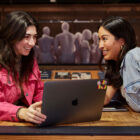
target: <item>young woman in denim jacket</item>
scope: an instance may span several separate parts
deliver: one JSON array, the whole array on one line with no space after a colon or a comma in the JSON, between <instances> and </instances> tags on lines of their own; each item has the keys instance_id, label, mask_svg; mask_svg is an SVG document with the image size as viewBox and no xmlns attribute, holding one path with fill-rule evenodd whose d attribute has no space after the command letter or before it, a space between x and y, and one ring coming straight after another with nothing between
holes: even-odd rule
<instances>
[{"instance_id":1,"label":"young woman in denim jacket","mask_svg":"<svg viewBox=\"0 0 140 140\"><path fill-rule=\"evenodd\" d=\"M13 121L17 121L22 120L38 124L42 123L46 119L45 115L41 113L41 109L43 89L43 83L41 82L40 73L37 63L34 57L34 53L33 48L35 46L37 35L37 24L33 17L25 12L19 11L15 11L17 12L12 12L8 14L0 29L0 120Z\"/></svg>"},{"instance_id":2,"label":"young woman in denim jacket","mask_svg":"<svg viewBox=\"0 0 140 140\"><path fill-rule=\"evenodd\" d=\"M136 46L136 36L133 28L128 21L121 17L112 17L110 18L105 20L101 25L98 31L100 41L99 42L99 47L102 51L103 56L105 61L106 61L106 69L105 78L107 79L108 83L105 100L104 102L105 104L109 103L112 98L118 89L122 89L122 94L131 108L135 111L140 112L140 48Z\"/></svg>"}]
</instances>

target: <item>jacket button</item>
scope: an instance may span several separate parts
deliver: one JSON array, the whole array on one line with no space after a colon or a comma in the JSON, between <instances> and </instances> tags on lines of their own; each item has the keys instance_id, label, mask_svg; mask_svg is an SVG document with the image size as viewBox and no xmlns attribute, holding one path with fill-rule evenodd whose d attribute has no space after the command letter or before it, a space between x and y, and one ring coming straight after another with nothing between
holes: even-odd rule
<instances>
[{"instance_id":1,"label":"jacket button","mask_svg":"<svg viewBox=\"0 0 140 140\"><path fill-rule=\"evenodd\" d=\"M132 89L135 91L133 92L137 92L137 87L133 86L132 85Z\"/></svg>"},{"instance_id":2,"label":"jacket button","mask_svg":"<svg viewBox=\"0 0 140 140\"><path fill-rule=\"evenodd\" d=\"M28 93L26 93L26 96L28 96Z\"/></svg>"},{"instance_id":3,"label":"jacket button","mask_svg":"<svg viewBox=\"0 0 140 140\"><path fill-rule=\"evenodd\" d=\"M15 121L14 117L12 116L11 115L11 120L14 121Z\"/></svg>"}]
</instances>

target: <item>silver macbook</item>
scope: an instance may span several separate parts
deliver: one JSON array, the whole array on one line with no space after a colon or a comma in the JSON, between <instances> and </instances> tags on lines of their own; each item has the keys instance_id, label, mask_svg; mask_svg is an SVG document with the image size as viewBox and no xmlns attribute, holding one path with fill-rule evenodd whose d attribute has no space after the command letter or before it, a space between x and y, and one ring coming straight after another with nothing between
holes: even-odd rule
<instances>
[{"instance_id":1,"label":"silver macbook","mask_svg":"<svg viewBox=\"0 0 140 140\"><path fill-rule=\"evenodd\" d=\"M100 119L101 117L105 94L105 88L101 85L99 84L103 82L98 80L93 79L90 79L86 80L65 80L51 81L47 81L44 85L43 102L42 109L42 113L47 115L47 117L46 121L41 124L41 126L53 125L58 124L71 123L87 121L95 121Z\"/></svg>"}]
</instances>

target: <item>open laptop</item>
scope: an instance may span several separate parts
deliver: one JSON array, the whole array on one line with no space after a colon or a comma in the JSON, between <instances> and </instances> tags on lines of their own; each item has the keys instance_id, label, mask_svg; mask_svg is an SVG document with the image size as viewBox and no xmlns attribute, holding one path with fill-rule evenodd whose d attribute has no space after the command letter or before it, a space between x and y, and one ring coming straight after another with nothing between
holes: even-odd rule
<instances>
[{"instance_id":1,"label":"open laptop","mask_svg":"<svg viewBox=\"0 0 140 140\"><path fill-rule=\"evenodd\" d=\"M95 121L100 119L101 117L105 94L105 89L101 89L98 84L100 81L96 79L87 79L85 80L67 80L49 81L45 82L44 87L43 99L42 112L43 114L47 115L47 117L46 121L41 124L40 126L45 126L59 124L67 123L71 123L87 121Z\"/></svg>"}]
</instances>

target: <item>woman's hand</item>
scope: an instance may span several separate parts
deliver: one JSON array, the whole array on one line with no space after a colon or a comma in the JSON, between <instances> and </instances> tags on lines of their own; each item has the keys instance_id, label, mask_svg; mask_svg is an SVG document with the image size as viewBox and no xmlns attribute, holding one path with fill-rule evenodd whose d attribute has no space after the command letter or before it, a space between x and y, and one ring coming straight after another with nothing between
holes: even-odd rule
<instances>
[{"instance_id":1,"label":"woman's hand","mask_svg":"<svg viewBox=\"0 0 140 140\"><path fill-rule=\"evenodd\" d=\"M41 113L41 109L42 101L38 102L37 102L31 105L27 108L22 108L19 110L17 116L18 114L19 119L25 120L25 121L34 123L39 124L40 124L45 121L47 117L45 117L47 116Z\"/></svg>"}]
</instances>

